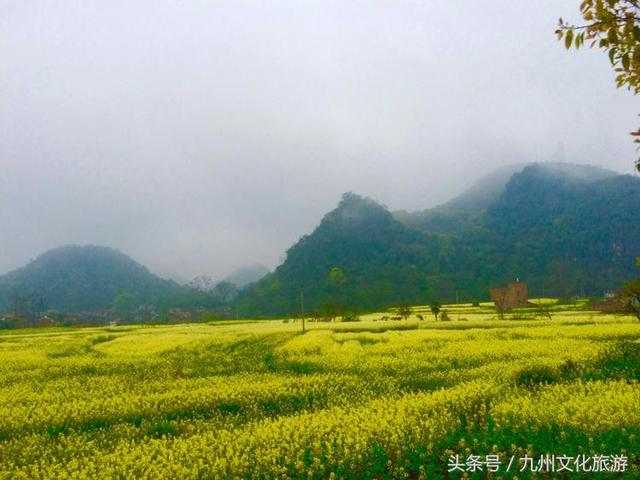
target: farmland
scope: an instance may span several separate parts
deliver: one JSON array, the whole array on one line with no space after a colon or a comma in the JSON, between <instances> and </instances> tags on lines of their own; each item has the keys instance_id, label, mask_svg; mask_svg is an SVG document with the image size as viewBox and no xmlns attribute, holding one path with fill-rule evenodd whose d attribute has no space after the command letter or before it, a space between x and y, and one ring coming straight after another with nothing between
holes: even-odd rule
<instances>
[{"instance_id":1,"label":"farmland","mask_svg":"<svg viewBox=\"0 0 640 480\"><path fill-rule=\"evenodd\" d=\"M640 384L640 325L635 318L586 312L582 303L561 306L544 299L552 318L538 317L535 308L499 319L487 304L446 306L451 321L434 321L427 307L417 308L408 320L380 320L385 314L366 315L358 322L308 322L302 335L300 321L246 321L164 326L130 326L95 328L22 330L0 333L0 478L445 478L461 478L463 473L447 473L449 457L494 454L501 458L548 455L624 455L629 461L624 477L640 476ZM505 471L505 465L492 478L532 478L531 472ZM486 478L486 469L468 474L471 478ZM590 473L587 478L609 478L604 474ZM583 478L579 473L563 473L568 478Z\"/></svg>"}]
</instances>

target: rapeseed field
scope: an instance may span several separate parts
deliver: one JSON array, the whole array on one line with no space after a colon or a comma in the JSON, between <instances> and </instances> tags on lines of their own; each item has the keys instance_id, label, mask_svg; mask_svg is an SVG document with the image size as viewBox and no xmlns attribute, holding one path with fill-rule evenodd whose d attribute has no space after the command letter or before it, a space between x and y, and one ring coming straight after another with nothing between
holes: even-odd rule
<instances>
[{"instance_id":1,"label":"rapeseed field","mask_svg":"<svg viewBox=\"0 0 640 480\"><path fill-rule=\"evenodd\" d=\"M421 321L414 315L407 320L380 320L381 314L365 316L361 322L338 323L308 322L305 334L299 321L264 321L74 329L36 329L0 333L0 479L170 478L207 479L509 478L636 478L640 476L640 324L631 317L596 314L576 308L554 308L551 319L497 319L488 307L449 306L451 322L437 322L425 312ZM543 461L553 455L552 460L554 471Z\"/></svg>"}]
</instances>

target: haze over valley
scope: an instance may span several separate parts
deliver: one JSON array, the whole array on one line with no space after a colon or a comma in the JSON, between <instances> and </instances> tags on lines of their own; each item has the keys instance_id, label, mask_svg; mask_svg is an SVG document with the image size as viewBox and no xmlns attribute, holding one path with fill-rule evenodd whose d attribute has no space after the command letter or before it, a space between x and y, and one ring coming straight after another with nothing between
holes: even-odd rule
<instances>
[{"instance_id":1,"label":"haze over valley","mask_svg":"<svg viewBox=\"0 0 640 480\"><path fill-rule=\"evenodd\" d=\"M640 152L638 121L640 86L640 0L447 1L443 0L135 0L0 1L0 479L281 480L625 479L640 478Z\"/></svg>"},{"instance_id":2,"label":"haze over valley","mask_svg":"<svg viewBox=\"0 0 640 480\"><path fill-rule=\"evenodd\" d=\"M366 2L314 1L285 6L276 2L131 2L5 2L0 9L0 241L0 274L18 268L51 248L70 244L110 246L132 257L162 277L188 281L203 274L219 280L245 265L262 264L272 270L283 261L286 249L314 227L348 190L376 199L393 211L417 211L447 202L501 166L551 161L594 165L631 174L636 151L627 134L637 122L637 105L629 92L615 89L607 57L595 51L566 52L552 34L559 15L569 19L576 12L573 0L524 3L501 0L482 5L471 3L452 12L449 2Z\"/></svg>"}]
</instances>

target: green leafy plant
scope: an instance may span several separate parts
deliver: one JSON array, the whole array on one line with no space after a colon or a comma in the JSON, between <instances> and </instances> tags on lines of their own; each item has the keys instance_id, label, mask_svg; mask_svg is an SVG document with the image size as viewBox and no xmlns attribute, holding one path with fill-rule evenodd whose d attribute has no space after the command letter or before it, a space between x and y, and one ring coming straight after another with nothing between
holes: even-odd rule
<instances>
[{"instance_id":1,"label":"green leafy plant","mask_svg":"<svg viewBox=\"0 0 640 480\"><path fill-rule=\"evenodd\" d=\"M582 25L571 24L560 17L556 34L559 40L564 41L565 47L578 49L586 43L591 47L597 47L605 51L616 74L616 86L620 88L625 86L636 95L640 92L640 0L583 0L580 4L580 13L586 23ZM640 144L640 128L630 134L637 138L633 141ZM640 158L636 163L636 167L640 172Z\"/></svg>"}]
</instances>

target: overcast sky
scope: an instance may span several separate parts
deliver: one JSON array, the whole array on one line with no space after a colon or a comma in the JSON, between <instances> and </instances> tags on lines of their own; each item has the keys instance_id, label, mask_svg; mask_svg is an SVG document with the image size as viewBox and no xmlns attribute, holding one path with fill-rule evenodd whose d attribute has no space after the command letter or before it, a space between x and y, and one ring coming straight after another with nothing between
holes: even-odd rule
<instances>
[{"instance_id":1,"label":"overcast sky","mask_svg":"<svg viewBox=\"0 0 640 480\"><path fill-rule=\"evenodd\" d=\"M448 200L495 167L516 162L558 160L601 165L630 174L636 154L628 132L638 127L639 102L628 91L616 90L606 55L597 50L566 51L553 34L558 16L576 20L579 0L359 1L70 0L62 1L0 0L0 273L19 267L45 250L64 244L100 244L120 249L159 274L186 277L207 273L219 278L239 266L254 263L276 266L291 243L314 228L347 190L376 198L391 209L422 209Z\"/></svg>"}]
</instances>

